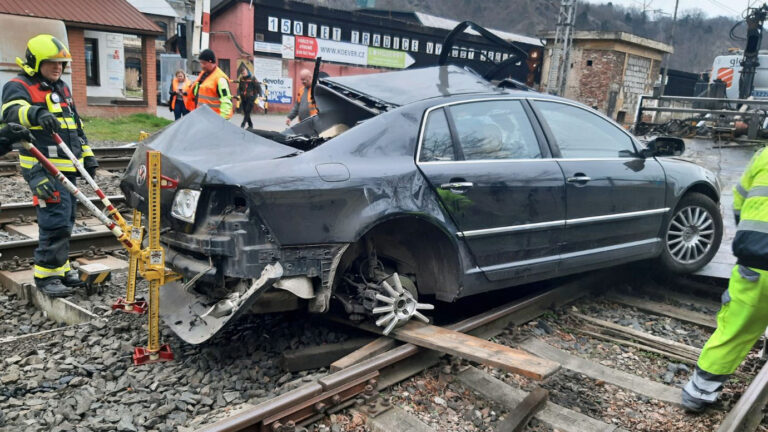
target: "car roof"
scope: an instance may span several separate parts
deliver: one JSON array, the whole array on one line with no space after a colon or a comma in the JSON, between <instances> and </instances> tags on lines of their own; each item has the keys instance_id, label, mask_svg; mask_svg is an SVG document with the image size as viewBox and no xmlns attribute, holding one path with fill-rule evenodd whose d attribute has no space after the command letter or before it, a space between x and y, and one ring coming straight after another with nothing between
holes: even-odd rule
<instances>
[{"instance_id":1,"label":"car roof","mask_svg":"<svg viewBox=\"0 0 768 432\"><path fill-rule=\"evenodd\" d=\"M453 65L447 65L373 74L323 78L319 80L321 84L344 89L390 105L401 106L422 100L438 97L444 97L467 94L486 94L490 93L505 94L506 92L473 72Z\"/></svg>"}]
</instances>

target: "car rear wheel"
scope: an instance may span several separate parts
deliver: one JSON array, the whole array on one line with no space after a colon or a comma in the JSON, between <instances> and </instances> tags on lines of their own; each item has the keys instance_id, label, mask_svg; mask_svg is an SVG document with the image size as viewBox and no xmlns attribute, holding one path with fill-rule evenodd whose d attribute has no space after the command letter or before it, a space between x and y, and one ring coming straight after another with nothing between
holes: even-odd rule
<instances>
[{"instance_id":1,"label":"car rear wheel","mask_svg":"<svg viewBox=\"0 0 768 432\"><path fill-rule=\"evenodd\" d=\"M699 193L690 193L682 198L667 222L662 239L664 243L663 249L660 259L662 264L668 271L676 273L691 273L701 268L711 260L719 248L723 231L722 218L717 205L711 198Z\"/></svg>"}]
</instances>

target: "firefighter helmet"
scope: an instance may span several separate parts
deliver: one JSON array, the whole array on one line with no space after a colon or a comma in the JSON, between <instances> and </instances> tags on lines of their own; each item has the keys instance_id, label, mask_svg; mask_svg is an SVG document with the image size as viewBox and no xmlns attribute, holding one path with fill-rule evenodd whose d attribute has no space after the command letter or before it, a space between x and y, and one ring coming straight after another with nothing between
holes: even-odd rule
<instances>
[{"instance_id":1,"label":"firefighter helmet","mask_svg":"<svg viewBox=\"0 0 768 432\"><path fill-rule=\"evenodd\" d=\"M27 74L31 76L35 75L39 70L40 63L44 61L69 62L72 60L71 55L67 47L58 39L52 35L44 34L40 34L30 39L27 44L26 57L26 61L19 58L16 59L17 64L22 67Z\"/></svg>"}]
</instances>

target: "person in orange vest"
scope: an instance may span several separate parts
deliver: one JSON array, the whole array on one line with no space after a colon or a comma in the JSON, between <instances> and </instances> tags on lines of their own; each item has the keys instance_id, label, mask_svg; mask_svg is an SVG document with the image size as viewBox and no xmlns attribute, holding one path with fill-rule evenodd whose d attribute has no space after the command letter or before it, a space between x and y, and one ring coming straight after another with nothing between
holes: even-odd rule
<instances>
[{"instance_id":1,"label":"person in orange vest","mask_svg":"<svg viewBox=\"0 0 768 432\"><path fill-rule=\"evenodd\" d=\"M194 103L195 108L203 105L207 105L225 119L230 119L233 114L232 97L229 86L229 77L217 66L215 54L211 49L205 49L199 54L198 59L202 67L202 71L193 86Z\"/></svg>"},{"instance_id":2,"label":"person in orange vest","mask_svg":"<svg viewBox=\"0 0 768 432\"><path fill-rule=\"evenodd\" d=\"M195 108L193 96L191 90L192 82L186 76L185 72L181 69L176 71L176 72L171 84L169 106L170 111L174 113L175 120L177 120L191 111Z\"/></svg>"},{"instance_id":3,"label":"person in orange vest","mask_svg":"<svg viewBox=\"0 0 768 432\"><path fill-rule=\"evenodd\" d=\"M312 81L312 73L307 69L302 69L300 72L300 79L302 86L298 92L297 99L292 109L289 113L286 120L286 125L290 126L292 120L298 116L300 122L307 118L318 114L319 112L314 100L311 87Z\"/></svg>"}]
</instances>

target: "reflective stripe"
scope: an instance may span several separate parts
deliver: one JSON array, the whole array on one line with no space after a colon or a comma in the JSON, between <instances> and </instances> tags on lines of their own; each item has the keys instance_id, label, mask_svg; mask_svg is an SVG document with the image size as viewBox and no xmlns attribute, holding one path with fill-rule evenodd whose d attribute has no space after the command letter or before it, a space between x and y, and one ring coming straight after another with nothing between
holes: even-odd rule
<instances>
[{"instance_id":1,"label":"reflective stripe","mask_svg":"<svg viewBox=\"0 0 768 432\"><path fill-rule=\"evenodd\" d=\"M68 260L64 265L57 268L49 268L38 265L34 265L34 278L60 277L64 277L67 272L71 270L70 262Z\"/></svg>"},{"instance_id":2,"label":"reflective stripe","mask_svg":"<svg viewBox=\"0 0 768 432\"><path fill-rule=\"evenodd\" d=\"M69 159L57 158L48 158L49 161L60 170L63 172L77 172L77 170L73 163ZM33 156L19 155L19 162L21 167L25 169L31 169L34 165L38 163L37 159ZM81 164L84 162L82 157L78 159Z\"/></svg>"},{"instance_id":3,"label":"reflective stripe","mask_svg":"<svg viewBox=\"0 0 768 432\"><path fill-rule=\"evenodd\" d=\"M219 98L207 96L202 95L198 95L198 100L202 100L217 101L219 100Z\"/></svg>"},{"instance_id":4,"label":"reflective stripe","mask_svg":"<svg viewBox=\"0 0 768 432\"><path fill-rule=\"evenodd\" d=\"M764 233L768 233L768 222L755 220L747 220L743 219L738 223L737 231L752 231Z\"/></svg>"},{"instance_id":5,"label":"reflective stripe","mask_svg":"<svg viewBox=\"0 0 768 432\"><path fill-rule=\"evenodd\" d=\"M58 118L59 122L62 128L65 129L77 129L77 125L74 119L75 118L68 118L70 119L59 117Z\"/></svg>"},{"instance_id":6,"label":"reflective stripe","mask_svg":"<svg viewBox=\"0 0 768 432\"><path fill-rule=\"evenodd\" d=\"M31 123L29 119L28 114L30 107L29 105L25 105L27 106L23 106L19 109L18 114L19 120L22 126L29 127L31 126Z\"/></svg>"},{"instance_id":7,"label":"reflective stripe","mask_svg":"<svg viewBox=\"0 0 768 432\"><path fill-rule=\"evenodd\" d=\"M737 184L734 188L734 192L735 192L739 193L742 197L746 197L747 196L749 192L740 184Z\"/></svg>"},{"instance_id":8,"label":"reflective stripe","mask_svg":"<svg viewBox=\"0 0 768 432\"><path fill-rule=\"evenodd\" d=\"M14 105L20 105L29 107L31 104L25 100L21 99L16 99L18 100L13 100L8 102L4 104L0 108L0 116L4 116L5 110L10 107Z\"/></svg>"},{"instance_id":9,"label":"reflective stripe","mask_svg":"<svg viewBox=\"0 0 768 432\"><path fill-rule=\"evenodd\" d=\"M89 145L82 145L82 157L93 157L94 155L93 151L92 150Z\"/></svg>"},{"instance_id":10,"label":"reflective stripe","mask_svg":"<svg viewBox=\"0 0 768 432\"><path fill-rule=\"evenodd\" d=\"M747 198L760 197L768 197L768 186L756 186L749 190L748 194L746 196Z\"/></svg>"}]
</instances>

